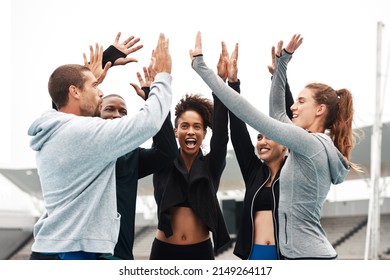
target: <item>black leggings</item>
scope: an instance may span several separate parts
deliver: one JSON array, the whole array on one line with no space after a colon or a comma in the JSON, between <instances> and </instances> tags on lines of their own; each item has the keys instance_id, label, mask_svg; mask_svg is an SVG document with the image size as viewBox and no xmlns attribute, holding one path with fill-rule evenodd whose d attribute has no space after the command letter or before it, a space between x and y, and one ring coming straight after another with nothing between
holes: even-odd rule
<instances>
[{"instance_id":1,"label":"black leggings","mask_svg":"<svg viewBox=\"0 0 390 280\"><path fill-rule=\"evenodd\" d=\"M58 254L44 254L36 252L32 252L29 259L32 260L61 260Z\"/></svg>"},{"instance_id":2,"label":"black leggings","mask_svg":"<svg viewBox=\"0 0 390 280\"><path fill-rule=\"evenodd\" d=\"M187 245L179 245L163 242L155 238L153 242L150 256L150 260L215 260L213 250L212 243L210 239L199 243Z\"/></svg>"}]
</instances>

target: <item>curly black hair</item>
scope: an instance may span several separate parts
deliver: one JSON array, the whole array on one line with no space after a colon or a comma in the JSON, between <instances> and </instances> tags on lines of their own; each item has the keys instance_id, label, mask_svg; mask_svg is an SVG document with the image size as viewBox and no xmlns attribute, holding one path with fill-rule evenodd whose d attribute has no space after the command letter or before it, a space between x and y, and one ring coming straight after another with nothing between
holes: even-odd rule
<instances>
[{"instance_id":1,"label":"curly black hair","mask_svg":"<svg viewBox=\"0 0 390 280\"><path fill-rule=\"evenodd\" d=\"M187 94L183 97L182 97L175 107L175 128L179 127L178 126L178 120L183 113L191 110L196 112L202 117L205 131L209 126L212 130L213 118L213 104L211 100L207 98L203 97L199 94Z\"/></svg>"}]
</instances>

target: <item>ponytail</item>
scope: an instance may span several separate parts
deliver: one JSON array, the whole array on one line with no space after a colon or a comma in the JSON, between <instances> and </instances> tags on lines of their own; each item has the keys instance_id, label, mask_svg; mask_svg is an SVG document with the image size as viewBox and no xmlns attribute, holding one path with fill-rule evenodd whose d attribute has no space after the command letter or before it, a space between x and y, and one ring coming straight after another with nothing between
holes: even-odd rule
<instances>
[{"instance_id":1,"label":"ponytail","mask_svg":"<svg viewBox=\"0 0 390 280\"><path fill-rule=\"evenodd\" d=\"M348 161L350 160L351 151L356 143L354 136L352 127L353 121L353 116L354 112L353 105L352 95L350 91L346 89L341 89L336 91L335 91L339 100L338 105L338 112L334 121L329 128L329 134L333 141L335 145ZM357 165L350 162L351 168L356 171L361 170Z\"/></svg>"},{"instance_id":2,"label":"ponytail","mask_svg":"<svg viewBox=\"0 0 390 280\"><path fill-rule=\"evenodd\" d=\"M329 131L329 135L337 148L349 162L352 169L356 171L362 171L360 167L350 161L351 151L354 147L356 143L352 127L354 111L353 106L353 100L351 92L346 89L341 89L336 91L327 85L319 83L313 83L306 86L307 88L315 90L314 98L318 104L326 104L328 112L325 121L325 128Z\"/></svg>"}]
</instances>

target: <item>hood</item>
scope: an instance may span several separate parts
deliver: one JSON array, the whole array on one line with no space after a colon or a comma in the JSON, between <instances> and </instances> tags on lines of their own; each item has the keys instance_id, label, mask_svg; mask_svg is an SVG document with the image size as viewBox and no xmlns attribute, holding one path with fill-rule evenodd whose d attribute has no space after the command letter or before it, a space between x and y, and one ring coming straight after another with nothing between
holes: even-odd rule
<instances>
[{"instance_id":1,"label":"hood","mask_svg":"<svg viewBox=\"0 0 390 280\"><path fill-rule=\"evenodd\" d=\"M67 122L75 116L75 115L62 113L55 110L51 110L46 112L31 124L30 128L28 130L28 135L33 137L30 142L30 147L35 151L39 151L46 142L57 130L60 126Z\"/></svg>"},{"instance_id":2,"label":"hood","mask_svg":"<svg viewBox=\"0 0 390 280\"><path fill-rule=\"evenodd\" d=\"M341 153L336 147L330 137L325 134L319 133L313 133L313 135L319 139L324 146L328 157L328 162L331 175L331 180L332 184L339 184L343 182L350 169L349 164Z\"/></svg>"}]
</instances>

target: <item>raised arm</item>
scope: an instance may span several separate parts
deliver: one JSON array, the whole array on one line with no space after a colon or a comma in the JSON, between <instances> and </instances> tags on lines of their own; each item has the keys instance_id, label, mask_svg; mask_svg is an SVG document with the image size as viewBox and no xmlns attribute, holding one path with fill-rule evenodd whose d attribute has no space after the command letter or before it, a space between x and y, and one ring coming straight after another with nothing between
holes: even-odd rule
<instances>
[{"instance_id":1,"label":"raised arm","mask_svg":"<svg viewBox=\"0 0 390 280\"><path fill-rule=\"evenodd\" d=\"M227 146L229 138L228 137L228 111L225 105L221 102L217 96L213 94L214 105L213 116L213 131L212 136L210 142L211 149L210 153L211 161L210 167L212 175L216 176L215 180L219 180L225 167L226 163ZM228 77L228 68L230 63L234 60L236 65L238 53L238 47L237 47L230 58L227 50L226 45L223 41L222 44L222 49L219 60L217 66L218 75L225 81ZM233 79L230 76L229 79Z\"/></svg>"},{"instance_id":2,"label":"raised arm","mask_svg":"<svg viewBox=\"0 0 390 280\"><path fill-rule=\"evenodd\" d=\"M289 119L292 119L292 114L291 107L294 103L294 101L293 96L288 83L287 77L286 76L285 93L285 110L287 115ZM271 65L268 65L268 69L271 75L273 76L275 71L276 63L276 57L275 48L273 45L271 48ZM282 41L279 41L277 46L279 54L281 50L283 43ZM269 108L273 107L270 104Z\"/></svg>"},{"instance_id":3,"label":"raised arm","mask_svg":"<svg viewBox=\"0 0 390 280\"><path fill-rule=\"evenodd\" d=\"M150 94L143 107L137 113L132 116L127 116L107 122L102 123L102 125L108 127L103 131L107 134L102 136L103 140L99 143L104 151L110 151L110 148L116 150L109 154L110 157L118 157L126 153L130 150L137 148L143 143L155 135L160 130L163 123L168 115L172 100L171 81L171 72L172 62L169 50L169 41L161 32L155 51L152 69L157 73L154 81L151 85Z\"/></svg>"},{"instance_id":4,"label":"raised arm","mask_svg":"<svg viewBox=\"0 0 390 280\"><path fill-rule=\"evenodd\" d=\"M286 72L287 68L287 64L291 59L293 54L297 48L302 44L303 38L299 35L294 35L285 49L283 51L283 41L279 41L276 52L276 63L271 87L269 103L269 112L270 116L276 119L287 123L291 123L291 119L292 115L290 110L291 104L289 107L286 103L289 99L291 102L292 97L286 96L287 90L287 74ZM290 112L290 116L286 113ZM281 55L284 53L286 55Z\"/></svg>"},{"instance_id":5,"label":"raised arm","mask_svg":"<svg viewBox=\"0 0 390 280\"><path fill-rule=\"evenodd\" d=\"M130 84L134 89L139 96L145 100L148 98L148 95L150 91L150 87L151 85L154 80L156 73L152 66L153 66L153 58L151 61L148 67L143 66L144 79L139 71L138 73L137 71L137 76L139 83L139 85L135 83L130 83ZM152 55L152 59L154 53L153 51Z\"/></svg>"},{"instance_id":6,"label":"raised arm","mask_svg":"<svg viewBox=\"0 0 390 280\"><path fill-rule=\"evenodd\" d=\"M290 124L283 123L271 118L258 110L248 101L224 83L224 81L211 70L206 65L202 56L202 45L200 32L198 32L194 50L190 50L190 54L192 59L192 66L214 93L227 107L227 108L243 121L264 135L277 142L291 149L307 156L311 156L318 151L321 144L318 140L312 140L315 138L301 128ZM314 141L316 141L315 145L308 145Z\"/></svg>"},{"instance_id":7,"label":"raised arm","mask_svg":"<svg viewBox=\"0 0 390 280\"><path fill-rule=\"evenodd\" d=\"M153 138L153 142L152 147L148 149L144 148L140 149L139 165L138 174L138 178L142 178L156 172L162 168L164 164L175 159L178 155L178 149L171 119L170 113L169 112L160 130ZM135 83L130 83L140 97L146 100L149 96L150 88L156 74L152 67L152 63L147 67L143 67L144 79L141 74L142 73L137 72L137 76L140 86Z\"/></svg>"}]
</instances>

